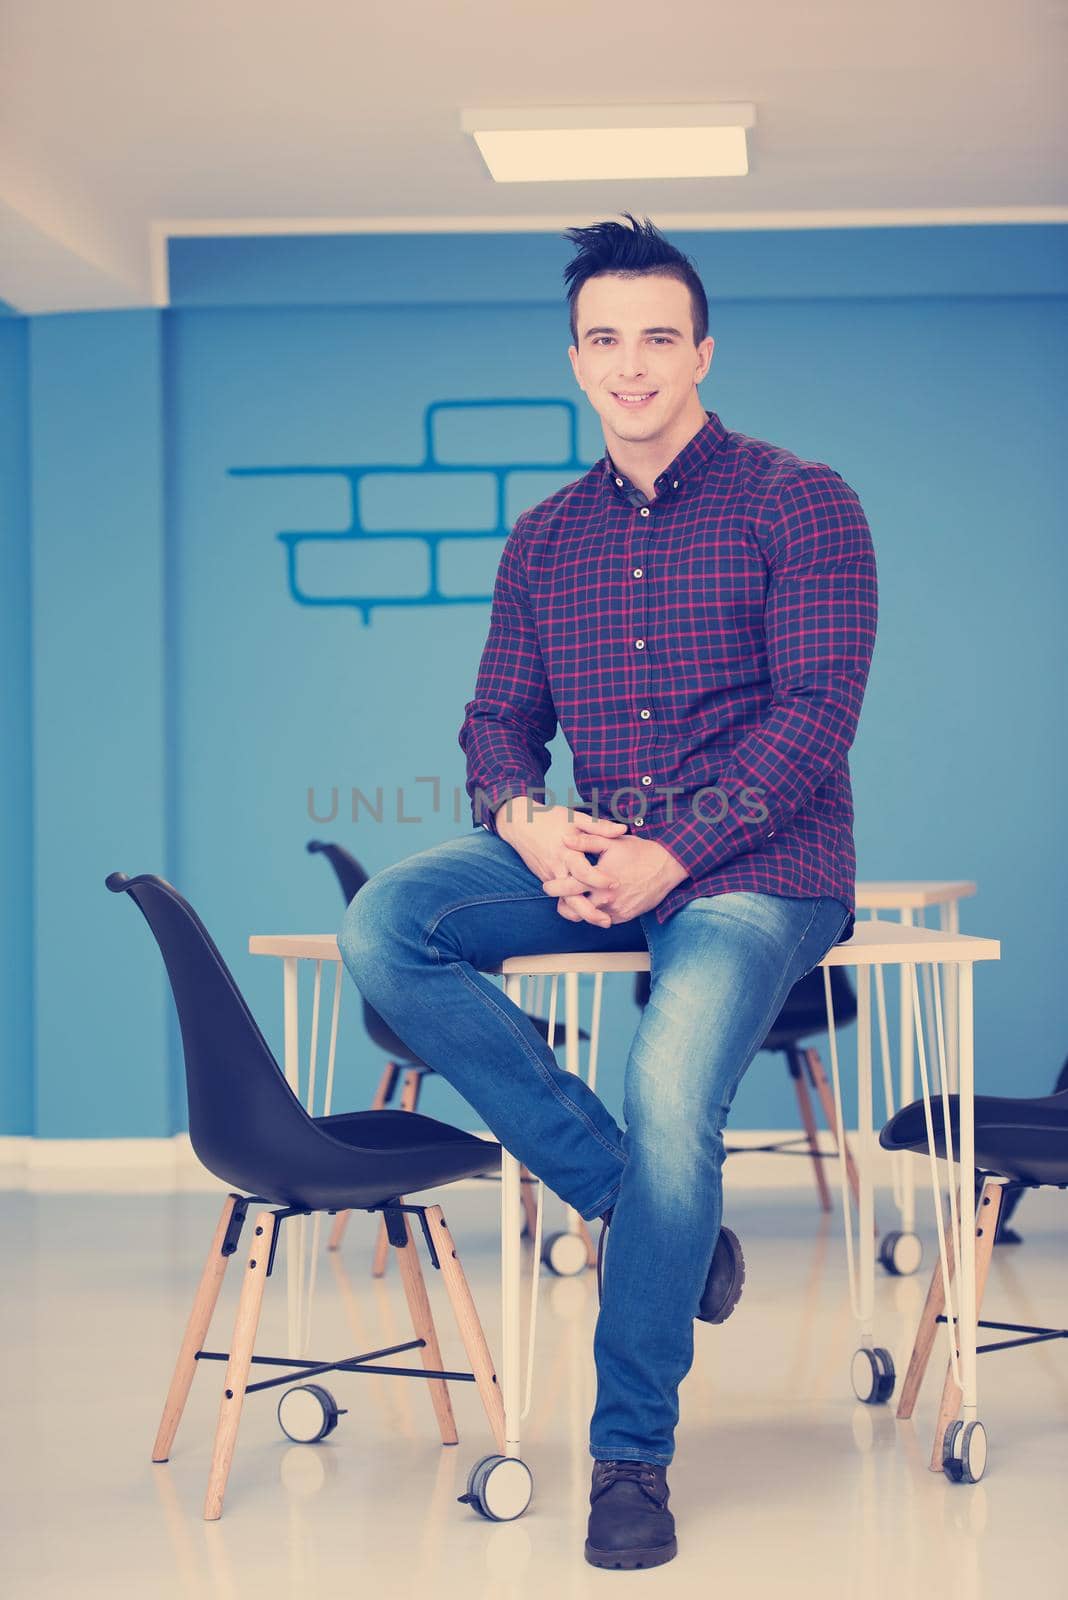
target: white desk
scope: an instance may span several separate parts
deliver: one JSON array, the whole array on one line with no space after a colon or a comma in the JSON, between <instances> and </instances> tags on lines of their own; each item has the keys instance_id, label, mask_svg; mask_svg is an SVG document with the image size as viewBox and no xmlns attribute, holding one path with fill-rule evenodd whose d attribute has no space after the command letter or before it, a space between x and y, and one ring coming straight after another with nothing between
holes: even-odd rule
<instances>
[{"instance_id":1,"label":"white desk","mask_svg":"<svg viewBox=\"0 0 1068 1600\"><path fill-rule=\"evenodd\" d=\"M844 1162L839 1164L851 1292L861 1342L853 1362L853 1384L859 1398L884 1403L893 1391L893 1372L886 1373L882 1350L874 1337L874 1142L870 973L898 966L911 1006L924 1098L930 1094L929 1058L938 1064L940 1083L948 1088L948 1066L942 998L942 968L954 969L957 999L953 1031L959 1072L962 1196L971 1197L974 1162L973 965L1000 957L999 941L878 920L857 921L852 939L829 950L820 965L824 968L832 1069L840 1125L841 1099L836 1027L831 1009L828 967L839 965L856 968L857 1005L859 1219L854 1229ZM501 1189L502 1339L499 1371L505 1415L506 1455L520 1459L523 1400L520 1367L520 1178L518 1161L504 1152ZM314 1078L322 963L335 964L334 1008L326 1076L331 1082L341 965L334 935L263 935L250 938L250 952L280 958L283 964L285 1067L288 1082L300 1093L297 962L315 962L310 1077ZM974 1220L970 1203L961 1208L951 1244L959 1270L947 1316L957 1321L963 1414L966 1422L978 1419L976 1341ZM555 1019L555 985L561 975L577 983L579 973L634 972L649 970L648 950L631 953L591 953L510 958L486 972L499 976L510 999L520 1005L523 977L550 976L554 985L552 1015ZM289 1247L291 1330L307 1327L303 1306L305 1257L302 1230ZM929 1051L916 969L929 970L935 1038ZM292 1281L299 1267L301 1280L295 1290ZM872 1392L864 1393L871 1375Z\"/></svg>"}]
</instances>

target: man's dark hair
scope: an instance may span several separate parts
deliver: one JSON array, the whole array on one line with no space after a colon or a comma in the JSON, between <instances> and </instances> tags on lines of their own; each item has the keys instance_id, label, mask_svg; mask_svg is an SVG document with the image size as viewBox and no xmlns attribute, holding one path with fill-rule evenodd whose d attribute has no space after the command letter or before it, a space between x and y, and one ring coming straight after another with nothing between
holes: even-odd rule
<instances>
[{"instance_id":1,"label":"man's dark hair","mask_svg":"<svg viewBox=\"0 0 1068 1600\"><path fill-rule=\"evenodd\" d=\"M614 221L567 229L563 236L578 247L578 253L566 266L563 273L569 305L572 342L578 344L576 309L579 291L590 278L606 274L633 276L652 274L675 278L686 286L690 293L695 346L699 345L708 334L708 308L705 290L692 261L666 239L647 216L641 224L630 212L621 212L633 226L629 229Z\"/></svg>"}]
</instances>

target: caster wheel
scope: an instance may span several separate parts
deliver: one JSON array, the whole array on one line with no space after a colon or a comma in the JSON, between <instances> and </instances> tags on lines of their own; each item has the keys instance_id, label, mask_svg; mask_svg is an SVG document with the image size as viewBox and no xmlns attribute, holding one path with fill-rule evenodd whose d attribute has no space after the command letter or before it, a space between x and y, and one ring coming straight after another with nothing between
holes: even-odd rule
<instances>
[{"instance_id":1,"label":"caster wheel","mask_svg":"<svg viewBox=\"0 0 1068 1600\"><path fill-rule=\"evenodd\" d=\"M562 1277L575 1277L586 1271L588 1264L586 1245L579 1234L564 1232L551 1235L543 1242L542 1260L555 1275Z\"/></svg>"},{"instance_id":2,"label":"caster wheel","mask_svg":"<svg viewBox=\"0 0 1068 1600\"><path fill-rule=\"evenodd\" d=\"M881 1347L870 1348L862 1347L855 1352L851 1366L851 1379L854 1392L858 1400L867 1405L877 1405L885 1403L893 1393L896 1377L893 1361L889 1352Z\"/></svg>"},{"instance_id":3,"label":"caster wheel","mask_svg":"<svg viewBox=\"0 0 1068 1600\"><path fill-rule=\"evenodd\" d=\"M909 1276L916 1272L921 1264L923 1256L923 1247L922 1242L916 1233L895 1231L885 1234L880 1245L879 1258L882 1266L891 1276Z\"/></svg>"},{"instance_id":4,"label":"caster wheel","mask_svg":"<svg viewBox=\"0 0 1068 1600\"><path fill-rule=\"evenodd\" d=\"M469 1475L467 1493L459 1498L459 1503L472 1505L481 1516L494 1521L512 1521L521 1516L529 1505L533 1490L533 1475L523 1460L494 1454L483 1458L475 1464Z\"/></svg>"},{"instance_id":5,"label":"caster wheel","mask_svg":"<svg viewBox=\"0 0 1068 1600\"><path fill-rule=\"evenodd\" d=\"M958 1420L950 1424L944 1437L943 1448L943 1472L953 1482L978 1483L984 1475L988 1457L988 1444L984 1426L979 1420L965 1424Z\"/></svg>"},{"instance_id":6,"label":"caster wheel","mask_svg":"<svg viewBox=\"0 0 1068 1600\"><path fill-rule=\"evenodd\" d=\"M312 1444L320 1442L332 1432L344 1410L338 1408L333 1398L326 1389L318 1385L309 1384L295 1387L284 1392L278 1404L277 1412L279 1423L286 1436L296 1443Z\"/></svg>"}]
</instances>

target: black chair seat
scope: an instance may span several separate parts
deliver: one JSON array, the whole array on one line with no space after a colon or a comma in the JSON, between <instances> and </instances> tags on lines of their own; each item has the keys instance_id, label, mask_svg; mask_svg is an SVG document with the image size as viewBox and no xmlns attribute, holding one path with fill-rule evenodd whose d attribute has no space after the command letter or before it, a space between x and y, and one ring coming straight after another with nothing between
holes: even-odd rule
<instances>
[{"instance_id":1,"label":"black chair seat","mask_svg":"<svg viewBox=\"0 0 1068 1600\"><path fill-rule=\"evenodd\" d=\"M334 1192L330 1200L323 1199L324 1188L318 1178L302 1186L309 1208L356 1208L379 1204L384 1200L469 1177L500 1174L501 1148L496 1142L482 1139L418 1113L397 1110L358 1111L312 1120L330 1141L339 1143L352 1153L352 1173L344 1193ZM369 1174L377 1169L380 1176L369 1182Z\"/></svg>"},{"instance_id":2,"label":"black chair seat","mask_svg":"<svg viewBox=\"0 0 1068 1600\"><path fill-rule=\"evenodd\" d=\"M426 1074L434 1073L435 1069L413 1053L368 1003L364 1002L365 1023L369 1034L375 1043L388 1053L390 1059L402 1068L417 1069ZM527 1014L528 1019L543 1038L548 1042L548 1019ZM563 1047L565 1039L563 1022L558 1015L556 1022L554 1049ZM580 1027L577 1034L581 1042L589 1039L588 1031Z\"/></svg>"},{"instance_id":3,"label":"black chair seat","mask_svg":"<svg viewBox=\"0 0 1068 1600\"><path fill-rule=\"evenodd\" d=\"M978 1170L1031 1184L1068 1185L1068 1090L1034 1099L981 1096L975 1097L975 1165ZM879 1136L882 1148L926 1153L928 1145L922 1099L903 1108L886 1125ZM932 1120L937 1154L945 1158L946 1144L941 1096L932 1101ZM954 1156L959 1159L959 1097L952 1094L949 1098L950 1126Z\"/></svg>"},{"instance_id":4,"label":"black chair seat","mask_svg":"<svg viewBox=\"0 0 1068 1600\"><path fill-rule=\"evenodd\" d=\"M565 1025L563 1017L558 1011L555 1024L554 1049L563 1048L565 1041ZM549 1029L548 1019L526 1013L528 1019L547 1042ZM582 1041L589 1040L589 1033L580 1026L578 1030L578 1038Z\"/></svg>"},{"instance_id":5,"label":"black chair seat","mask_svg":"<svg viewBox=\"0 0 1068 1600\"><path fill-rule=\"evenodd\" d=\"M417 1113L395 1110L365 1111L313 1119L293 1149L275 1151L276 1161L222 1171L223 1163L216 1159L214 1169L225 1181L274 1203L314 1210L343 1210L367 1208L463 1178L500 1173L501 1146Z\"/></svg>"},{"instance_id":6,"label":"black chair seat","mask_svg":"<svg viewBox=\"0 0 1068 1600\"><path fill-rule=\"evenodd\" d=\"M765 1051L785 1050L813 1036L827 1031L827 1018L822 968L816 967L793 985L761 1047ZM854 1021L857 1009L855 993L843 968L833 966L830 970L832 1002L834 1008L836 1027ZM650 973L640 972L635 975L634 998L641 1008L647 1004L650 993Z\"/></svg>"}]
</instances>

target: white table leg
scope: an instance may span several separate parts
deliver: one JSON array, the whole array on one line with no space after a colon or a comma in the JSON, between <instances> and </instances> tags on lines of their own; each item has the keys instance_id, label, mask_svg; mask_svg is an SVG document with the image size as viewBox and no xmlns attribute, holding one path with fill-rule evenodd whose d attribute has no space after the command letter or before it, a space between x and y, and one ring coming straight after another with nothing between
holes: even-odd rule
<instances>
[{"instance_id":1,"label":"white table leg","mask_svg":"<svg viewBox=\"0 0 1068 1600\"><path fill-rule=\"evenodd\" d=\"M579 1029L580 1025L579 976L577 972L565 973L565 1066L567 1071L579 1076L581 1072ZM580 1220L578 1212L570 1206L565 1206L565 1225L568 1233L576 1234L580 1233Z\"/></svg>"},{"instance_id":2,"label":"white table leg","mask_svg":"<svg viewBox=\"0 0 1068 1600\"><path fill-rule=\"evenodd\" d=\"M505 1454L518 1457L520 1453L520 1420L521 1408L520 1377L521 1355L520 1306L520 1185L519 1162L508 1152L502 1149L501 1200L501 1289L502 1293L500 1377L504 1415ZM505 976L505 990L508 997L521 1009L522 979L518 976ZM537 1277L537 1262L532 1269Z\"/></svg>"},{"instance_id":3,"label":"white table leg","mask_svg":"<svg viewBox=\"0 0 1068 1600\"><path fill-rule=\"evenodd\" d=\"M859 1286L858 1303L861 1341L869 1348L873 1342L875 1242L874 1224L873 1123L873 1100L871 1031L870 968L859 965L856 969L857 978L858 1141L857 1146L857 1161L859 1181Z\"/></svg>"},{"instance_id":4,"label":"white table leg","mask_svg":"<svg viewBox=\"0 0 1068 1600\"><path fill-rule=\"evenodd\" d=\"M287 1354L298 1357L302 1320L303 1238L302 1228L305 1218L289 1218L284 1227L287 1298ZM299 1100L300 1096L299 1008L299 969L297 957L285 957L283 961L283 1015L284 1069L287 1082Z\"/></svg>"},{"instance_id":5,"label":"white table leg","mask_svg":"<svg viewBox=\"0 0 1068 1600\"><path fill-rule=\"evenodd\" d=\"M899 1089L898 1107L903 1108L914 1100L914 1025L911 989L905 978L905 968L898 967L900 989L899 1032ZM915 1178L914 1164L906 1153L896 1153L894 1159L898 1165L901 1225L902 1231L915 1233L916 1221ZM913 912L909 909L902 909L899 919L904 926L913 926Z\"/></svg>"},{"instance_id":6,"label":"white table leg","mask_svg":"<svg viewBox=\"0 0 1068 1600\"><path fill-rule=\"evenodd\" d=\"M866 1404L883 1404L895 1386L890 1353L874 1343L874 1277L875 1259L873 1171L874 1142L871 1036L870 974L867 965L857 964L857 1000L858 1122L856 1162L859 1181L858 1236L855 1242L849 1185L844 1162L838 1163L850 1298L861 1341L851 1363L851 1377L855 1396ZM837 1126L844 1128L837 1035L830 981L830 969L824 966L823 973Z\"/></svg>"},{"instance_id":7,"label":"white table leg","mask_svg":"<svg viewBox=\"0 0 1068 1600\"><path fill-rule=\"evenodd\" d=\"M887 1121L895 1114L895 1094L893 1080L893 1066L890 1046L885 986L885 973L882 965L875 965L873 972L875 999L875 1019L878 1029L880 1066L882 1071L884 1112ZM904 1219L904 1190L903 1186L904 1162L901 1153L895 1153L892 1158L893 1196L900 1218ZM871 911L871 921L879 921L878 912Z\"/></svg>"},{"instance_id":8,"label":"white table leg","mask_svg":"<svg viewBox=\"0 0 1068 1600\"><path fill-rule=\"evenodd\" d=\"M959 1081L958 1021L959 1003L959 976L956 964L946 963L944 969L945 991L945 1029L947 1052L948 1081L951 1092L957 1092ZM942 931L955 935L959 932L959 902L952 901L939 906L939 920Z\"/></svg>"},{"instance_id":9,"label":"white table leg","mask_svg":"<svg viewBox=\"0 0 1068 1600\"><path fill-rule=\"evenodd\" d=\"M960 1240L959 1341L963 1418L966 1424L977 1419L977 1396L975 1240L973 1177L975 1164L974 1115L973 977L970 963L958 963L958 1008L960 1149L959 1153L961 1193L960 1220Z\"/></svg>"}]
</instances>

